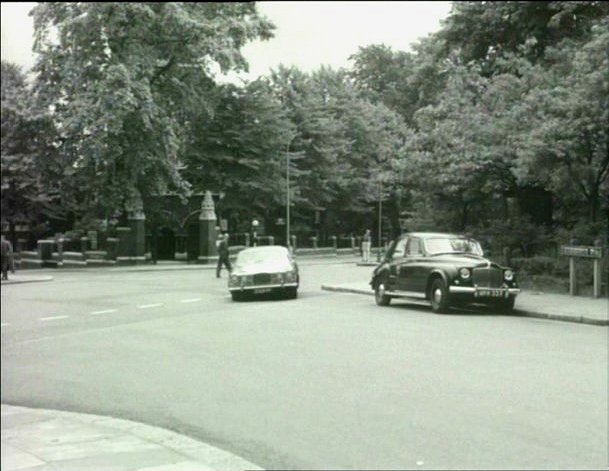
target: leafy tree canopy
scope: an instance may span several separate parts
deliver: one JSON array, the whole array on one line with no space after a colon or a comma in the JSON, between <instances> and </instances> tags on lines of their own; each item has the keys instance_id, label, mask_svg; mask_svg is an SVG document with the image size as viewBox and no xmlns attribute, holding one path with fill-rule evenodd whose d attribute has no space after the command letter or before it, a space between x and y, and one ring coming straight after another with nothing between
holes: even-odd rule
<instances>
[{"instance_id":1,"label":"leafy tree canopy","mask_svg":"<svg viewBox=\"0 0 609 471\"><path fill-rule=\"evenodd\" d=\"M12 227L17 223L35 223L40 215L52 215L52 210L58 196L48 189L44 170L49 168L49 157L53 155L54 149L49 143L49 136L52 136L52 126L47 115L36 111L32 104L31 93L24 74L19 66L3 60L1 64L1 128L2 132L1 149L1 186L2 220Z\"/></svg>"},{"instance_id":2,"label":"leafy tree canopy","mask_svg":"<svg viewBox=\"0 0 609 471\"><path fill-rule=\"evenodd\" d=\"M567 37L578 39L585 38L589 33L594 22L600 17L609 14L609 4L600 1L507 1L487 2L466 1L453 3L452 11L438 35L446 41L446 53L453 49L459 49L464 61L492 61L495 55L504 52L517 52L523 45L527 46L527 58L534 61L541 59L547 47L557 43Z\"/></svg>"},{"instance_id":3,"label":"leafy tree canopy","mask_svg":"<svg viewBox=\"0 0 609 471\"><path fill-rule=\"evenodd\" d=\"M38 101L52 110L61 136L61 168L72 183L70 188L62 188L62 193L70 195L72 205L83 213L93 211L112 212L145 196L172 190L185 196L191 187L181 174L182 165L179 150L190 129L192 111L208 109L215 85L213 80L215 70L245 69L247 65L239 49L249 40L271 37L273 25L258 14L254 3L197 3L175 2L149 3L84 3L41 3L34 8L35 50L40 56L35 68L38 73L36 87Z\"/></svg>"}]
</instances>

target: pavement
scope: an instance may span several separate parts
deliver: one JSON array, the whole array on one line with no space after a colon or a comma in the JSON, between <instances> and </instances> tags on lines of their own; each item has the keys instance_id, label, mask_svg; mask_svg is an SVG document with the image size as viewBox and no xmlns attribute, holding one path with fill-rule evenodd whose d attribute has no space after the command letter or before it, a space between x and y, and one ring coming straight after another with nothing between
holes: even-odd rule
<instances>
[{"instance_id":1,"label":"pavement","mask_svg":"<svg viewBox=\"0 0 609 471\"><path fill-rule=\"evenodd\" d=\"M508 315L517 316L532 317L560 321L582 323L603 326L609 326L609 298L605 297L597 298L540 292L523 290L517 297L514 312ZM373 296L374 292L367 281L326 285L322 285L321 290L360 294Z\"/></svg>"},{"instance_id":2,"label":"pavement","mask_svg":"<svg viewBox=\"0 0 609 471\"><path fill-rule=\"evenodd\" d=\"M131 421L94 415L42 409L35 409L1 404L1 445L2 471L100 470L117 471L197 471L220 470L261 470L258 466L223 450L171 431ZM609 326L609 298L572 297L568 295L523 291L517 298L513 316L522 316L603 326ZM215 265L188 265L181 263L162 262L155 265L131 266L104 268L109 271L141 271L215 269ZM8 284L51 281L53 277L48 270L28 270L10 274L8 281L2 280L2 285ZM367 279L359 282L322 285L321 290L368 295L374 295ZM331 263L355 264L356 259L349 257L344 259L332 258ZM374 267L374 263L356 264ZM78 269L85 272L91 269Z\"/></svg>"},{"instance_id":3,"label":"pavement","mask_svg":"<svg viewBox=\"0 0 609 471\"><path fill-rule=\"evenodd\" d=\"M47 274L41 274L25 272L19 272L15 273L8 274L8 280L1 279L0 284L2 285L11 284L26 283L37 282L50 281L54 280L52 276Z\"/></svg>"},{"instance_id":4,"label":"pavement","mask_svg":"<svg viewBox=\"0 0 609 471\"><path fill-rule=\"evenodd\" d=\"M261 468L235 455L185 436L163 429L127 420L77 413L20 407L1 404L1 454L3 471L84 471L88 470L119 471L199 471L222 470L260 470Z\"/></svg>"}]
</instances>

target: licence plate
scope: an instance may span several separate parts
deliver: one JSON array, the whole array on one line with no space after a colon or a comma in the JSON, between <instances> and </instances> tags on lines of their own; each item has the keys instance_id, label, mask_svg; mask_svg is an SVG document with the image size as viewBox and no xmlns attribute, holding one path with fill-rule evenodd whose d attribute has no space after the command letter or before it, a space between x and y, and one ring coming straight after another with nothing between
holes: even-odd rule
<instances>
[{"instance_id":1,"label":"licence plate","mask_svg":"<svg viewBox=\"0 0 609 471\"><path fill-rule=\"evenodd\" d=\"M503 290L495 289L487 289L479 288L476 292L476 296L481 297L502 297L504 296L504 292Z\"/></svg>"},{"instance_id":2,"label":"licence plate","mask_svg":"<svg viewBox=\"0 0 609 471\"><path fill-rule=\"evenodd\" d=\"M270 292L272 290L269 288L258 288L260 289L255 289L254 292L255 294L259 294L266 293Z\"/></svg>"}]
</instances>

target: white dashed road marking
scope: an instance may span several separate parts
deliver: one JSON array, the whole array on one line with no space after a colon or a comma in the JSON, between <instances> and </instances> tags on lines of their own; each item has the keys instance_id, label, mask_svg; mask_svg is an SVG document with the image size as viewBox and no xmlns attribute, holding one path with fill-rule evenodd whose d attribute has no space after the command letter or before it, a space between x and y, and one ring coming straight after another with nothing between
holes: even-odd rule
<instances>
[{"instance_id":1,"label":"white dashed road marking","mask_svg":"<svg viewBox=\"0 0 609 471\"><path fill-rule=\"evenodd\" d=\"M179 302L184 303L192 303L196 302L201 301L201 298L194 298L190 299L183 299Z\"/></svg>"},{"instance_id":2,"label":"white dashed road marking","mask_svg":"<svg viewBox=\"0 0 609 471\"><path fill-rule=\"evenodd\" d=\"M7 323L3 323L2 322L1 327L5 327L11 325Z\"/></svg>"},{"instance_id":3,"label":"white dashed road marking","mask_svg":"<svg viewBox=\"0 0 609 471\"><path fill-rule=\"evenodd\" d=\"M40 321L50 321L64 319L70 317L66 315L62 315L60 316L55 316L39 318Z\"/></svg>"},{"instance_id":4,"label":"white dashed road marking","mask_svg":"<svg viewBox=\"0 0 609 471\"><path fill-rule=\"evenodd\" d=\"M137 306L138 309L147 309L152 308L159 307L163 305L162 303L158 303L156 304L150 304Z\"/></svg>"},{"instance_id":5,"label":"white dashed road marking","mask_svg":"<svg viewBox=\"0 0 609 471\"><path fill-rule=\"evenodd\" d=\"M90 314L93 315L98 315L112 313L117 312L117 309L106 309L108 310L103 310L91 312Z\"/></svg>"}]
</instances>

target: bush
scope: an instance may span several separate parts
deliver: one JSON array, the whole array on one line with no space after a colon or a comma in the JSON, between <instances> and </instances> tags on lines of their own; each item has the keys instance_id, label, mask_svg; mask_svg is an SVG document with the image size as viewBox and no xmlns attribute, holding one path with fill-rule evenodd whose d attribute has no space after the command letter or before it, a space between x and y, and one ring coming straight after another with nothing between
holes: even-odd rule
<instances>
[{"instance_id":1,"label":"bush","mask_svg":"<svg viewBox=\"0 0 609 471\"><path fill-rule=\"evenodd\" d=\"M560 260L554 258L542 256L535 256L537 257L525 258L511 258L511 267L517 271L525 273L529 275L557 275L557 272L561 271L559 268Z\"/></svg>"},{"instance_id":2,"label":"bush","mask_svg":"<svg viewBox=\"0 0 609 471\"><path fill-rule=\"evenodd\" d=\"M518 278L522 287L530 289L537 289L560 292L568 292L569 286L569 257L563 257L555 258L539 256L528 258L513 258L511 266L518 274ZM576 268L578 292L581 294L591 291L594 277L592 260L580 259L576 259ZM601 271L603 281L601 282L607 286L607 262L605 261Z\"/></svg>"},{"instance_id":3,"label":"bush","mask_svg":"<svg viewBox=\"0 0 609 471\"><path fill-rule=\"evenodd\" d=\"M581 222L572 227L571 229L561 228L556 231L555 240L559 245L571 245L574 239L576 245L594 245L596 240L600 240L603 244L607 244L607 235L606 222L602 221L603 222Z\"/></svg>"}]
</instances>

